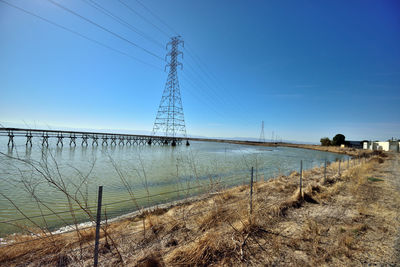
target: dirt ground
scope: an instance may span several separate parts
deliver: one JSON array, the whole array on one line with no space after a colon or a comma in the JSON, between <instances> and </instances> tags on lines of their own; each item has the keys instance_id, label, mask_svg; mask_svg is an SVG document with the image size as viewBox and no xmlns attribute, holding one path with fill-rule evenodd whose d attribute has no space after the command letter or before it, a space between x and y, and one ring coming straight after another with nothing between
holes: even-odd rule
<instances>
[{"instance_id":1,"label":"dirt ground","mask_svg":"<svg viewBox=\"0 0 400 267\"><path fill-rule=\"evenodd\" d=\"M366 159L355 159L346 164L342 164L340 176L337 163L333 163L328 166L325 180L322 167L303 172L303 185L301 194L299 188L300 174L295 172L288 176L281 176L269 181L258 181L254 186L253 205L250 213L250 192L248 184L229 189L222 189L206 198L168 209L159 209L141 216L110 224L106 227L107 237L102 230L100 245L99 266L299 266L400 266L400 175L399 154L374 155ZM83 235L85 239L81 241L82 249L72 233L51 241L46 243L32 243L26 246L5 248L0 249L0 264L6 266L91 266L93 262L93 230L86 230Z\"/></svg>"}]
</instances>

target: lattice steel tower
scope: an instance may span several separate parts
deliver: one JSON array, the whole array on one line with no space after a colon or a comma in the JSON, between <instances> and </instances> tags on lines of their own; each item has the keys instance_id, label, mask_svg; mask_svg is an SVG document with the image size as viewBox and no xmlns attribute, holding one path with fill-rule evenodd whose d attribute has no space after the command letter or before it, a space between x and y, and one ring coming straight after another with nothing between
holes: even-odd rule
<instances>
[{"instance_id":1,"label":"lattice steel tower","mask_svg":"<svg viewBox=\"0 0 400 267\"><path fill-rule=\"evenodd\" d=\"M260 135L259 142L265 142L264 127L264 121L262 121L261 131Z\"/></svg>"},{"instance_id":2,"label":"lattice steel tower","mask_svg":"<svg viewBox=\"0 0 400 267\"><path fill-rule=\"evenodd\" d=\"M153 135L164 135L167 137L172 137L172 145L176 145L175 137L187 137L183 110L180 89L177 72L177 68L180 64L182 70L183 66L182 63L178 62L178 57L180 53L183 58L183 53L179 49L179 45L184 45L184 43L180 36L171 37L171 41L167 44L166 48L170 47L165 59L169 58L168 64L164 68L170 67L167 80L160 103L153 128Z\"/></svg>"}]
</instances>

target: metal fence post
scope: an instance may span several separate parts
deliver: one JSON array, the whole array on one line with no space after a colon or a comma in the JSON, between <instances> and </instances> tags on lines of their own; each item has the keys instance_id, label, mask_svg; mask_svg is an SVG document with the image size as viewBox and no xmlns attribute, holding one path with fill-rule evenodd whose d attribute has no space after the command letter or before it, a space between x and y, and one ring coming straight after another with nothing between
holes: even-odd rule
<instances>
[{"instance_id":1,"label":"metal fence post","mask_svg":"<svg viewBox=\"0 0 400 267\"><path fill-rule=\"evenodd\" d=\"M338 171L339 176L341 176L341 167L340 169L341 165L341 160L339 160L339 164Z\"/></svg>"},{"instance_id":2,"label":"metal fence post","mask_svg":"<svg viewBox=\"0 0 400 267\"><path fill-rule=\"evenodd\" d=\"M302 178L303 164L301 159L300 164L300 186L299 184L300 188L300 195L301 199L303 197L302 190L302 185L303 183Z\"/></svg>"},{"instance_id":3,"label":"metal fence post","mask_svg":"<svg viewBox=\"0 0 400 267\"><path fill-rule=\"evenodd\" d=\"M250 215L252 215L252 208L253 210L252 204L253 188L253 175L254 169L252 166L251 173L250 189ZM251 218L250 219L251 221Z\"/></svg>"},{"instance_id":4,"label":"metal fence post","mask_svg":"<svg viewBox=\"0 0 400 267\"><path fill-rule=\"evenodd\" d=\"M323 183L326 183L326 178L327 166L327 162L325 158L324 167L324 178Z\"/></svg>"},{"instance_id":5,"label":"metal fence post","mask_svg":"<svg viewBox=\"0 0 400 267\"><path fill-rule=\"evenodd\" d=\"M99 186L98 191L98 203L97 208L96 227L95 243L94 254L94 267L97 267L98 265L98 253L99 241L100 229L101 215L102 197L103 186Z\"/></svg>"},{"instance_id":6,"label":"metal fence post","mask_svg":"<svg viewBox=\"0 0 400 267\"><path fill-rule=\"evenodd\" d=\"M349 169L350 163L350 158L348 158L347 163L347 169Z\"/></svg>"}]
</instances>

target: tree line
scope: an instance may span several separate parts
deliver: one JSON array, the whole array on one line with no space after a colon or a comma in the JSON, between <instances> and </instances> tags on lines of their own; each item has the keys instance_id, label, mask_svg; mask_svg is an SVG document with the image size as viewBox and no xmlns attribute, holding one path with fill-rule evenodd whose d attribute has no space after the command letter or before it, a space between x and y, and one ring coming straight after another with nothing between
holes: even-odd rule
<instances>
[{"instance_id":1,"label":"tree line","mask_svg":"<svg viewBox=\"0 0 400 267\"><path fill-rule=\"evenodd\" d=\"M343 134L336 134L331 141L328 137L324 137L320 139L321 145L324 146L339 146L343 144L346 144L345 137Z\"/></svg>"}]
</instances>

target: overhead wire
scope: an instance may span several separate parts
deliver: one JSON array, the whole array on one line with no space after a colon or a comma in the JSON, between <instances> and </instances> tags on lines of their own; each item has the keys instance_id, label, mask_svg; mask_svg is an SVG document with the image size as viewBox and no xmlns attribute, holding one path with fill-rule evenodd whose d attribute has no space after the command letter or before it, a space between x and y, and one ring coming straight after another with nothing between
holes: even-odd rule
<instances>
[{"instance_id":1,"label":"overhead wire","mask_svg":"<svg viewBox=\"0 0 400 267\"><path fill-rule=\"evenodd\" d=\"M148 23L154 27L162 33L167 37L170 38L171 36L159 27L142 15L134 9L129 5L124 2L125 1L119 0L118 0L121 4L125 6L128 10L135 14ZM145 6L139 2L144 8Z\"/></svg>"},{"instance_id":2,"label":"overhead wire","mask_svg":"<svg viewBox=\"0 0 400 267\"><path fill-rule=\"evenodd\" d=\"M6 2L3 0L1 1L11 6L31 15L39 18L47 22L79 36L102 46L116 52L131 58L140 62L144 64L149 65L161 71L161 69L153 65L143 61L117 49L111 47L91 38L87 37L80 33L65 27L28 11ZM201 90L202 94L200 96L196 96L197 99L200 99L205 96L209 99L201 102L206 103L210 101L215 103L211 109L216 113L216 114L224 119L228 117L219 112L216 112L216 107L220 106L220 104L226 104L225 100L219 96L217 92L205 81L202 76L198 74L189 63L188 66L200 79L211 91L215 95L208 97L209 94L205 94L205 89ZM47 0L50 2L59 7L104 30L117 37L126 41L139 48L140 48L161 60L165 60L160 57L140 46L115 33L96 23L65 7L60 4L55 2L51 0ZM97 4L92 0L82 0L89 4L93 7L105 14L113 18L128 27L129 25L125 23L120 18L108 11L104 8ZM200 67L198 68L210 78L210 76ZM153 40L152 38L146 35L146 39ZM190 52L189 54L194 60L196 56L193 56ZM194 86L198 89L204 86ZM194 79L188 78L191 82ZM121 1L120 1L122 4L127 5ZM143 6L145 6L142 3L138 2ZM129 9L134 13L134 10ZM146 18L142 16L143 19L147 19ZM200 66L196 61L195 63ZM137 11L136 13L140 15ZM152 14L156 16L153 12ZM190 49L185 49L188 51ZM90 1L91 3L87 2ZM149 10L148 8L145 9ZM160 43L157 44L161 45Z\"/></svg>"},{"instance_id":3,"label":"overhead wire","mask_svg":"<svg viewBox=\"0 0 400 267\"><path fill-rule=\"evenodd\" d=\"M204 93L204 87L207 87L212 93L215 96L211 98L214 103L216 101L226 106L228 104L226 101L232 94L229 92L224 92L222 97L206 80L187 62L185 63L202 82L206 86L199 86L203 88L202 93ZM207 66L203 63L204 68L196 61L202 61L196 58L196 54L188 48L184 48L188 53L188 55L192 58L194 63L197 65L199 70L204 73L207 78L213 83L211 76L204 69L208 70ZM140 1L136 0L136 2L140 4L144 9L159 21L166 27L171 31L177 35L179 35L175 29L174 29L154 12ZM232 101L229 101L231 106L237 109L243 110L239 102L235 101L232 105ZM243 118L244 122L247 122L249 120L244 115L244 111L237 114ZM155 27L160 30L160 27L151 22L143 16L139 15L145 20ZM161 30L164 34L168 34ZM230 117L224 116L222 117L226 118ZM136 11L135 12L136 14L140 14ZM213 86L217 88L219 86ZM123 0L118 0L121 2Z\"/></svg>"},{"instance_id":4,"label":"overhead wire","mask_svg":"<svg viewBox=\"0 0 400 267\"><path fill-rule=\"evenodd\" d=\"M59 3L52 0L47 0L47 1L69 13L89 23L106 32L120 39L137 48L140 49L150 55L162 61L165 61L165 59L145 48L139 45L120 35L97 23L74 11L70 9Z\"/></svg>"},{"instance_id":5,"label":"overhead wire","mask_svg":"<svg viewBox=\"0 0 400 267\"><path fill-rule=\"evenodd\" d=\"M196 54L193 50L189 48L191 45L186 45L184 49L192 60L197 65L199 70L203 73L214 86L215 88L219 88L219 90L213 89L212 88L213 92L227 104L241 111L238 114L246 123L247 119L243 114L247 113L243 109L241 104L241 100L237 99L235 94L232 94L232 92L226 89L216 77L216 76L207 66Z\"/></svg>"},{"instance_id":6,"label":"overhead wire","mask_svg":"<svg viewBox=\"0 0 400 267\"><path fill-rule=\"evenodd\" d=\"M24 13L37 18L45 22L61 29L68 32L80 37L86 40L94 43L112 51L120 54L130 58L130 59L134 60L151 67L161 71L163 71L162 69L154 65L144 61L118 49L112 47L108 45L87 36L81 33L66 27L62 25L48 19L44 17L27 10L23 8L19 7L4 0L0 0L0 2L1 2L7 5Z\"/></svg>"},{"instance_id":7,"label":"overhead wire","mask_svg":"<svg viewBox=\"0 0 400 267\"><path fill-rule=\"evenodd\" d=\"M125 20L118 16L114 14L105 8L95 1L93 0L81 0L84 2L97 10L107 16L113 19L119 23L124 26L148 40L152 42L158 46L164 49L164 45L159 42L137 28Z\"/></svg>"},{"instance_id":8,"label":"overhead wire","mask_svg":"<svg viewBox=\"0 0 400 267\"><path fill-rule=\"evenodd\" d=\"M135 1L138 3L148 12L154 17L157 19L163 24L171 31L175 34L178 35L180 34L175 30L163 20L156 14L150 9L148 7L138 0Z\"/></svg>"},{"instance_id":9,"label":"overhead wire","mask_svg":"<svg viewBox=\"0 0 400 267\"><path fill-rule=\"evenodd\" d=\"M195 90L187 90L195 99L199 100L204 103L210 108L213 112L224 120L228 118L227 116L218 111L216 111L216 107L220 106L221 100L217 95L215 96L208 97L208 94L204 93L206 92L200 88L204 86L193 86L197 81L193 82L193 79L184 76L187 74L182 73L182 77L191 84L192 87L195 87ZM170 35L144 16L123 1L121 0L118 1L132 12L164 34L164 35L169 37ZM178 35L176 31L174 30L159 17L142 3L139 1L137 1L140 5L156 18ZM198 75L208 87L212 90L212 88L204 81L200 75ZM198 92L202 92L200 96L193 93L198 91ZM192 68L194 73L197 73L189 64L188 67ZM214 102L214 104L208 104L208 102ZM204 99L204 96L206 96L207 100ZM196 90L196 89L200 89L201 90Z\"/></svg>"},{"instance_id":10,"label":"overhead wire","mask_svg":"<svg viewBox=\"0 0 400 267\"><path fill-rule=\"evenodd\" d=\"M99 8L90 3L91 2L96 3L92 0L81 0L84 1L93 7L99 10L103 13L107 15L108 14L110 14L112 18L117 19L115 20L119 21L118 17L107 10L99 5L98 4ZM217 115L221 116L221 118L225 119L225 116L221 113L217 111L216 112L215 106L219 106L220 104L219 103L215 103L215 105L211 105L207 104ZM133 12L138 15L143 19L151 23L151 21L149 21L143 16L139 13L125 4L124 2L120 1L123 5L127 7ZM204 103L209 103L201 98L204 94L201 94L201 96L197 96L192 92L194 91L189 91L189 93L197 99L202 99L200 100ZM209 98L209 101L213 102L216 100L214 99L219 99L218 96L213 96ZM203 77L199 76L207 86L211 89L208 85L202 78ZM186 80L190 81L193 80L189 78ZM152 40L154 40L150 37L146 36L147 37ZM153 26L158 27L156 26L152 22ZM188 68L191 68L190 64Z\"/></svg>"},{"instance_id":11,"label":"overhead wire","mask_svg":"<svg viewBox=\"0 0 400 267\"><path fill-rule=\"evenodd\" d=\"M224 105L226 105L226 103L223 98L221 98L209 84L204 80L202 76L198 74L194 68L189 64L186 64L191 71L186 73L192 73L198 77L197 81L199 81L205 86L201 86L204 88L205 87L209 89L209 93L210 91L212 94L212 96L210 96L221 104ZM192 80L194 80L193 77ZM204 90L203 91L204 93Z\"/></svg>"},{"instance_id":12,"label":"overhead wire","mask_svg":"<svg viewBox=\"0 0 400 267\"><path fill-rule=\"evenodd\" d=\"M138 3L148 12L154 17L157 19L164 25L174 33L177 35L179 35L177 31L174 29L167 23L162 19L154 12L140 1L138 0L134 0ZM201 71L207 75L210 79L210 77L203 69L200 64L197 63L196 58L197 57L197 60L201 62L201 61L196 55L195 53L191 51L192 50L187 47L184 47L185 50L189 52L189 56L192 57L192 58ZM206 65L203 62L203 66L207 69L208 69ZM145 17L142 18L148 21ZM156 28L157 26L152 23ZM119 0L120 2L123 0ZM187 40L185 43L187 44ZM201 78L203 81L205 80ZM207 87L209 87L208 84Z\"/></svg>"},{"instance_id":13,"label":"overhead wire","mask_svg":"<svg viewBox=\"0 0 400 267\"><path fill-rule=\"evenodd\" d=\"M216 105L217 107L218 105L213 98L208 96L203 90L201 90L200 86L196 85L196 83L185 73L187 72L182 72L181 78L182 77L190 86L185 88L190 90L185 90L188 92L198 100L200 101L208 107L217 115L222 119L226 119L226 115L224 115L216 109ZM193 91L189 89L191 87L194 89ZM199 95L197 95L197 92L199 92ZM204 99L205 97L209 99Z\"/></svg>"}]
</instances>

